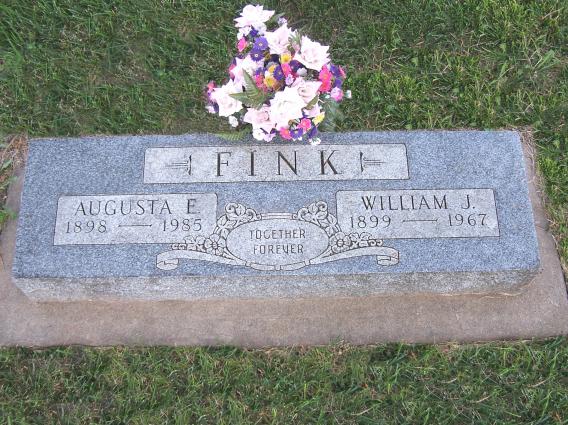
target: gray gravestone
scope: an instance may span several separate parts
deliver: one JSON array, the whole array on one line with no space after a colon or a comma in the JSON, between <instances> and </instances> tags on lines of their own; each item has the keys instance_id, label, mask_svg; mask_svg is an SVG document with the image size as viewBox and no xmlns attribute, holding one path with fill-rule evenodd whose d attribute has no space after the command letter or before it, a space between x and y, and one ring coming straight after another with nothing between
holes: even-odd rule
<instances>
[{"instance_id":1,"label":"gray gravestone","mask_svg":"<svg viewBox=\"0 0 568 425\"><path fill-rule=\"evenodd\" d=\"M532 280L539 267L537 242L518 133L503 131L341 133L325 134L321 146L286 143L231 143L210 135L96 137L73 139L46 139L31 141L25 177L13 271L15 283L30 297L40 300L118 297L156 299L193 299L207 297L299 297L311 295L361 295L377 293L454 293L511 292Z\"/></svg>"}]
</instances>

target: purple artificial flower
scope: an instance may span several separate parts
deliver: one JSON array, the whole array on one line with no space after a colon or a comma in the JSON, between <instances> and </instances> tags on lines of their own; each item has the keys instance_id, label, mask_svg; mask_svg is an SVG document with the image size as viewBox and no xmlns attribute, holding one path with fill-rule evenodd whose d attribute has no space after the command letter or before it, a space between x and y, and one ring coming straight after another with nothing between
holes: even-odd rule
<instances>
[{"instance_id":1,"label":"purple artificial flower","mask_svg":"<svg viewBox=\"0 0 568 425\"><path fill-rule=\"evenodd\" d=\"M341 73L340 69L337 65L331 64L330 63L329 70L335 78L341 77Z\"/></svg>"},{"instance_id":2,"label":"purple artificial flower","mask_svg":"<svg viewBox=\"0 0 568 425\"><path fill-rule=\"evenodd\" d=\"M285 77L281 66L279 64L274 70L273 75L276 80L281 81Z\"/></svg>"},{"instance_id":3,"label":"purple artificial flower","mask_svg":"<svg viewBox=\"0 0 568 425\"><path fill-rule=\"evenodd\" d=\"M334 82L333 87L340 88L342 87L343 81L343 80L337 77L336 77Z\"/></svg>"},{"instance_id":4,"label":"purple artificial flower","mask_svg":"<svg viewBox=\"0 0 568 425\"><path fill-rule=\"evenodd\" d=\"M253 50L257 50L262 51L266 50L268 47L268 43L266 38L264 37L259 37L257 38L256 38L254 43Z\"/></svg>"},{"instance_id":5,"label":"purple artificial flower","mask_svg":"<svg viewBox=\"0 0 568 425\"><path fill-rule=\"evenodd\" d=\"M298 69L302 68L303 66L300 62L296 60L293 60L289 62L291 70L295 73L299 70Z\"/></svg>"},{"instance_id":6,"label":"purple artificial flower","mask_svg":"<svg viewBox=\"0 0 568 425\"><path fill-rule=\"evenodd\" d=\"M311 127L311 128L308 132L308 137L311 139L315 137L318 133L317 125L316 127L315 125Z\"/></svg>"},{"instance_id":7,"label":"purple artificial flower","mask_svg":"<svg viewBox=\"0 0 568 425\"><path fill-rule=\"evenodd\" d=\"M263 70L265 69L261 67L257 69L254 72L254 76L263 75L264 75L265 70Z\"/></svg>"},{"instance_id":8,"label":"purple artificial flower","mask_svg":"<svg viewBox=\"0 0 568 425\"><path fill-rule=\"evenodd\" d=\"M253 49L250 53L251 58L255 61L260 61L264 59L264 52L260 50Z\"/></svg>"},{"instance_id":9,"label":"purple artificial flower","mask_svg":"<svg viewBox=\"0 0 568 425\"><path fill-rule=\"evenodd\" d=\"M295 129L290 131L290 133L293 139L298 139L302 137L304 132L303 129L298 127L298 128Z\"/></svg>"},{"instance_id":10,"label":"purple artificial flower","mask_svg":"<svg viewBox=\"0 0 568 425\"><path fill-rule=\"evenodd\" d=\"M253 38L257 36L258 35L258 31L254 28L252 28L248 35Z\"/></svg>"}]
</instances>

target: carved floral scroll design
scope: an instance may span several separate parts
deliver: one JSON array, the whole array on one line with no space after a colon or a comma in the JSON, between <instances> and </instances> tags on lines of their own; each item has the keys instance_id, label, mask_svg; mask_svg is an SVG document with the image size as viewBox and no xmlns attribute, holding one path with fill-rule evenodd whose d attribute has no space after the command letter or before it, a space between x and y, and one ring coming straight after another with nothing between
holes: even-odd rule
<instances>
[{"instance_id":1,"label":"carved floral scroll design","mask_svg":"<svg viewBox=\"0 0 568 425\"><path fill-rule=\"evenodd\" d=\"M327 203L323 201L318 201L300 209L294 214L260 214L251 208L239 203L228 203L225 207L225 213L218 218L213 233L206 236L200 235L195 237L190 235L185 238L183 242L171 244L171 250L158 255L157 267L164 270L169 270L177 268L180 258L208 261L249 267L260 270L295 270L311 264L319 264L354 257L376 255L377 265L385 266L398 264L399 254L394 248L383 247L383 239L373 238L371 234L364 232L356 232L346 233L342 231L335 216L329 212ZM227 238L234 229L247 223L269 219L275 215L288 220L310 223L324 230L328 237L327 248L320 254L313 258L309 258L304 261L285 265L273 265L259 264L239 258L232 253L227 245Z\"/></svg>"}]
</instances>

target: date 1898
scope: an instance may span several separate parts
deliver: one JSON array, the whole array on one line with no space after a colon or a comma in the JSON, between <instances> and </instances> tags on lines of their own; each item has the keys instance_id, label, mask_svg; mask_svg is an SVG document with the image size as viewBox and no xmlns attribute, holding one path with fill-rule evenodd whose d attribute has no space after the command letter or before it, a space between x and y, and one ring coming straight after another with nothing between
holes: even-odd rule
<instances>
[{"instance_id":1,"label":"date 1898","mask_svg":"<svg viewBox=\"0 0 568 425\"><path fill-rule=\"evenodd\" d=\"M155 225L163 232L199 232L202 228L201 218L190 218L178 219L175 218L171 219L163 219L156 223L149 223L117 224L116 227L151 227ZM66 221L66 233L90 233L92 232L105 233L113 229L106 220L90 220L86 221Z\"/></svg>"},{"instance_id":2,"label":"date 1898","mask_svg":"<svg viewBox=\"0 0 568 425\"><path fill-rule=\"evenodd\" d=\"M94 231L101 233L107 232L107 224L106 220L90 220L86 221L67 221L66 226L66 233L90 233Z\"/></svg>"},{"instance_id":3,"label":"date 1898","mask_svg":"<svg viewBox=\"0 0 568 425\"><path fill-rule=\"evenodd\" d=\"M63 196L59 198L54 239L54 245L87 244L101 245L110 244L155 244L180 242L187 235L191 234L195 236L212 233L216 225L217 216L216 212L217 204L216 193L187 193L184 194L134 195L99 195Z\"/></svg>"}]
</instances>

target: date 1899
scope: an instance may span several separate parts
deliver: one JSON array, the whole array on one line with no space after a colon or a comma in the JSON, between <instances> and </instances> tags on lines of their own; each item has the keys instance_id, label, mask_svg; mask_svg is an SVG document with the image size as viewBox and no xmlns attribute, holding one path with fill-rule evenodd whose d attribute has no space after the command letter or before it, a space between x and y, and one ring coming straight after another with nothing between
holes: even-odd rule
<instances>
[{"instance_id":1,"label":"date 1899","mask_svg":"<svg viewBox=\"0 0 568 425\"><path fill-rule=\"evenodd\" d=\"M388 215L360 215L358 216L350 216L351 229L361 229L388 228L392 222L392 218ZM448 223L450 227L469 226L487 226L487 214L480 213L465 215L457 213L458 214L448 214ZM427 219L423 220L409 220L412 221L422 221L437 222L439 219Z\"/></svg>"},{"instance_id":2,"label":"date 1899","mask_svg":"<svg viewBox=\"0 0 568 425\"><path fill-rule=\"evenodd\" d=\"M379 227L382 228L386 228L390 226L391 222L390 216L386 215L379 216L375 215L366 216L362 215L357 216L350 216L351 228L355 229L356 228L362 229L369 228L375 228Z\"/></svg>"}]
</instances>

